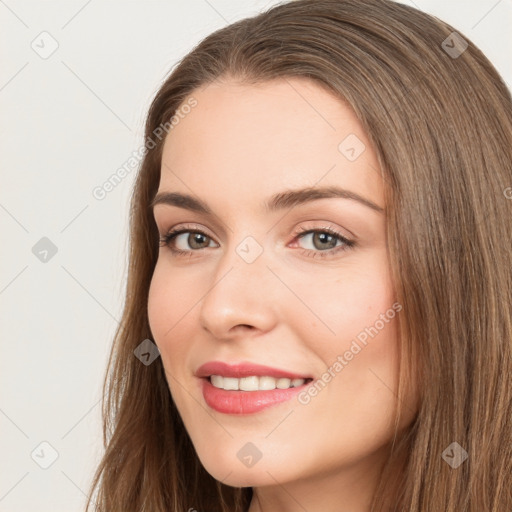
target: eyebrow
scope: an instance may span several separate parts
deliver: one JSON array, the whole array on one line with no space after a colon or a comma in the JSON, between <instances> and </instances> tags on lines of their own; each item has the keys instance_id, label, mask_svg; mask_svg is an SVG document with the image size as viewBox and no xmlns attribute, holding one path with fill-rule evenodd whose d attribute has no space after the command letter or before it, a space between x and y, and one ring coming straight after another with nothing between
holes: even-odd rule
<instances>
[{"instance_id":1,"label":"eyebrow","mask_svg":"<svg viewBox=\"0 0 512 512\"><path fill-rule=\"evenodd\" d=\"M270 197L263 205L264 209L269 213L307 203L315 200L327 198L337 198L353 200L358 202L380 213L384 212L384 209L368 199L354 192L334 186L319 188L307 188L282 192ZM150 204L152 210L156 205L161 204L171 205L207 215L214 214L207 204L201 200L190 195L176 192L159 192L154 198Z\"/></svg>"}]
</instances>

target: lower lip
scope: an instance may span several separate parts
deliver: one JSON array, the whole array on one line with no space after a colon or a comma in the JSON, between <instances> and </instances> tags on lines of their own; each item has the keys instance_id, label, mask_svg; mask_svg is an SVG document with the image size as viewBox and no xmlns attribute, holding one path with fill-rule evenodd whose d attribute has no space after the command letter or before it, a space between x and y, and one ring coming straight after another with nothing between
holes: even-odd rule
<instances>
[{"instance_id":1,"label":"lower lip","mask_svg":"<svg viewBox=\"0 0 512 512\"><path fill-rule=\"evenodd\" d=\"M306 387L312 381L308 381L303 385L286 389L278 389L263 391L246 391L226 390L218 388L212 385L208 378L203 378L202 389L203 396L208 406L221 413L239 415L256 413L267 408L289 400Z\"/></svg>"}]
</instances>

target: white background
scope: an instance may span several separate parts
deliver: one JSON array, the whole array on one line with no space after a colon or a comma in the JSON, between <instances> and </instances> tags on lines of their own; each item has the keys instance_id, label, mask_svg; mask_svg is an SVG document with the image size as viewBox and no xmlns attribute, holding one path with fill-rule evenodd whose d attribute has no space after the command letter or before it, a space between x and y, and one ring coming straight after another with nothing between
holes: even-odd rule
<instances>
[{"instance_id":1,"label":"white background","mask_svg":"<svg viewBox=\"0 0 512 512\"><path fill-rule=\"evenodd\" d=\"M101 387L112 337L121 314L126 271L128 202L135 170L101 201L91 195L94 188L102 185L141 145L145 111L155 91L172 66L206 35L227 24L255 13L278 2L265 0L181 0L169 1L74 0L70 1L0 0L0 106L2 114L0 124L1 175L0 202L1 241L0 294L1 328L0 391L0 512L82 512L89 483L102 451L100 413ZM471 1L417 0L405 2L446 20L483 50L508 83L512 84L511 43L512 0L476 0ZM32 247L45 236L57 247L57 253L44 263L33 254ZM51 49L51 39L40 40L46 30L59 46L49 58L42 59L30 44ZM31 455L42 465L51 463L54 449L59 456L48 469L41 468ZM52 446L39 446L44 440Z\"/></svg>"}]
</instances>

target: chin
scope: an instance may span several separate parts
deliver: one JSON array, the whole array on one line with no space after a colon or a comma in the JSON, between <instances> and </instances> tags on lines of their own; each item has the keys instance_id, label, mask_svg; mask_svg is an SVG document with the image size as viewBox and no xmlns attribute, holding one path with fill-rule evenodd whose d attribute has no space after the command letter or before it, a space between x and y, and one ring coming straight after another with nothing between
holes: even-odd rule
<instances>
[{"instance_id":1,"label":"chin","mask_svg":"<svg viewBox=\"0 0 512 512\"><path fill-rule=\"evenodd\" d=\"M260 461L251 467L245 467L243 463L236 459L236 464L231 460L220 460L214 456L209 460L199 459L207 472L214 478L224 484L233 487L249 487L275 485L275 477L278 481L282 481L283 475L280 479L278 470L273 471L271 466Z\"/></svg>"},{"instance_id":2,"label":"chin","mask_svg":"<svg viewBox=\"0 0 512 512\"><path fill-rule=\"evenodd\" d=\"M212 476L226 485L233 487L261 487L275 485L277 482L266 473L262 474L261 470L256 473L254 473L249 469L244 471L233 471L227 478L225 474L223 476L219 475L220 476L212 475ZM274 474L271 471L270 474ZM282 480L276 479L280 481Z\"/></svg>"}]
</instances>

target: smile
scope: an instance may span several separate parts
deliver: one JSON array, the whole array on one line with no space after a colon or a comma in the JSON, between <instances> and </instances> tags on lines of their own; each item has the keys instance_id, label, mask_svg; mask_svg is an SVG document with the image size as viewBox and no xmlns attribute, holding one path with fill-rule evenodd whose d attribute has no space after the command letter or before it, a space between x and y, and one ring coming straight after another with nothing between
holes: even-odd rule
<instances>
[{"instance_id":1,"label":"smile","mask_svg":"<svg viewBox=\"0 0 512 512\"><path fill-rule=\"evenodd\" d=\"M270 367L251 362L245 362L230 364L220 361L212 361L202 365L196 370L195 374L199 379L204 400L211 409L224 414L240 415L257 413L269 407L288 401L305 388L313 380L309 375L300 374L287 370Z\"/></svg>"},{"instance_id":2,"label":"smile","mask_svg":"<svg viewBox=\"0 0 512 512\"><path fill-rule=\"evenodd\" d=\"M212 384L209 378L201 378L201 388L204 400L209 407L220 413L235 415L241 415L257 413L272 406L278 405L291 399L308 386L311 379L306 380L300 379L303 383L293 387L281 388L276 388L268 390L253 390L251 391L219 388ZM237 385L239 379L234 379Z\"/></svg>"}]
</instances>

